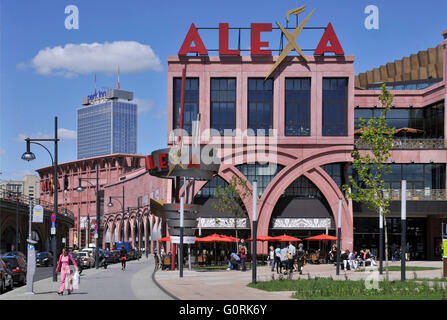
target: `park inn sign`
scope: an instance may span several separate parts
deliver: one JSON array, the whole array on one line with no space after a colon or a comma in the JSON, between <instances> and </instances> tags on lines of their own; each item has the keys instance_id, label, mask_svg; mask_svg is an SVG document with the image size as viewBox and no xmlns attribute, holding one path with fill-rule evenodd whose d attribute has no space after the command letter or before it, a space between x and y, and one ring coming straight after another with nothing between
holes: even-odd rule
<instances>
[{"instance_id":1,"label":"park inn sign","mask_svg":"<svg viewBox=\"0 0 447 320\"><path fill-rule=\"evenodd\" d=\"M278 59L266 77L267 79L293 48L303 58L306 63L308 62L306 57L297 42L297 38L314 12L315 8L295 29L291 34L287 29L277 22L275 22L288 41L287 45L282 51ZM261 41L261 32L272 32L272 23L251 23L251 46L250 51L252 56L271 56L273 51L262 49L269 47L269 41ZM323 56L327 53L333 53L336 55L344 56L344 51L330 22L325 29L317 47L314 52L314 56ZM190 53L195 53L203 56L207 56L208 52L202 40L194 23L192 23L183 43L178 53L179 56L184 56ZM240 49L229 49L229 23L219 23L219 56L240 56ZM290 15L297 15L305 11L305 6L288 11L286 15L287 23Z\"/></svg>"}]
</instances>

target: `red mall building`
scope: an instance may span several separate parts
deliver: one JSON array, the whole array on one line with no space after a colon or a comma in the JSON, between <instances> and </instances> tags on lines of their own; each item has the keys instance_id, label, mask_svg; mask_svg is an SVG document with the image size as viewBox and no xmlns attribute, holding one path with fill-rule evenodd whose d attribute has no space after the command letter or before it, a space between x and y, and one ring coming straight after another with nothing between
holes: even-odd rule
<instances>
[{"instance_id":1,"label":"red mall building","mask_svg":"<svg viewBox=\"0 0 447 320\"><path fill-rule=\"evenodd\" d=\"M279 235L284 233L302 238L327 232L335 235L338 219L338 200L342 197L342 249L357 250L367 248L377 254L379 227L378 215L361 204L344 199L341 188L351 174L351 150L364 148L358 142L359 119L380 115L381 106L378 101L381 84L385 82L395 96L392 108L388 115L388 123L397 129L392 151L391 174L385 177L391 200L391 211L387 218L390 247L400 245L400 196L401 180L407 180L407 234L412 259L438 259L440 254L441 222L447 222L446 173L447 156L445 99L447 94L445 82L447 72L446 59L447 31L443 33L444 39L440 45L355 76L354 57L343 53L343 37L339 38L331 24L322 28L322 38L316 40L314 55L287 55L293 49L300 49L297 28L284 36L285 45L280 56L273 55L266 41L261 41L263 32L281 32L268 24L251 25L251 55L244 56L236 49L228 49L228 25L220 24L219 29L220 48L218 56L211 56L200 36L200 29L192 25L177 56L168 57L168 110L167 138L168 146L173 146L172 130L179 127L182 73L186 65L184 124L185 131L184 144L191 144L193 123L200 112L199 143L203 146L212 143L218 146L222 161L219 173L210 182L197 182L194 187L194 202L203 205L200 215L198 236L217 232L234 235L232 217L218 212L210 205L217 186L225 186L233 176L244 177L250 187L253 180L258 180L258 235ZM105 204L111 195L121 195L123 185L131 207L146 206L144 227L152 232L153 240L165 234L165 227L149 204L153 200L172 202L172 180L154 178L146 173L141 156L120 155L121 163L115 155L97 158L105 163L102 169ZM105 207L106 225L102 243L112 242L110 237L121 238L114 231L122 228L118 201L113 208ZM94 214L94 189L82 196L73 196L71 211L80 213L81 217ZM93 177L93 158L90 166L82 169L88 161L80 160L61 165L61 177L69 171L76 180L77 173ZM238 222L241 237L251 237L252 198L244 200L245 217ZM136 215L131 213L125 220L125 237L135 239ZM43 181L51 176L51 168L38 169ZM310 250L319 244L304 242ZM267 252L266 243L258 243L261 250ZM42 193L41 198L51 202L50 196Z\"/></svg>"}]
</instances>

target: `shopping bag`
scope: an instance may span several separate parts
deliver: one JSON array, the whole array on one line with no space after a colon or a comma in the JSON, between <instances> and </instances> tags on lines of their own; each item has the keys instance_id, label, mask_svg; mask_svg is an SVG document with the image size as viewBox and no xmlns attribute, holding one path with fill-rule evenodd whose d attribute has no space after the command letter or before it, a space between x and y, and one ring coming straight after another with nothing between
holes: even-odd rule
<instances>
[{"instance_id":1,"label":"shopping bag","mask_svg":"<svg viewBox=\"0 0 447 320\"><path fill-rule=\"evenodd\" d=\"M77 272L76 270L73 276L73 289L79 289L80 278L78 270Z\"/></svg>"}]
</instances>

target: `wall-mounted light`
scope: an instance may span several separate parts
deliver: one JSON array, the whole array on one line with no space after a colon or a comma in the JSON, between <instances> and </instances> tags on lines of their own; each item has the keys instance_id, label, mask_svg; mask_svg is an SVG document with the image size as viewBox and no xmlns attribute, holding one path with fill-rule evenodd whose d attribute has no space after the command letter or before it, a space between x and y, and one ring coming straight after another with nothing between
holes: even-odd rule
<instances>
[{"instance_id":1,"label":"wall-mounted light","mask_svg":"<svg viewBox=\"0 0 447 320\"><path fill-rule=\"evenodd\" d=\"M411 108L413 108L413 105L411 104L408 106Z\"/></svg>"},{"instance_id":2,"label":"wall-mounted light","mask_svg":"<svg viewBox=\"0 0 447 320\"><path fill-rule=\"evenodd\" d=\"M357 106L354 108L358 109L359 107L359 105L355 105Z\"/></svg>"},{"instance_id":3,"label":"wall-mounted light","mask_svg":"<svg viewBox=\"0 0 447 320\"><path fill-rule=\"evenodd\" d=\"M411 160L412 165L414 162L414 160Z\"/></svg>"},{"instance_id":4,"label":"wall-mounted light","mask_svg":"<svg viewBox=\"0 0 447 320\"><path fill-rule=\"evenodd\" d=\"M395 163L395 160L393 158L392 163Z\"/></svg>"},{"instance_id":5,"label":"wall-mounted light","mask_svg":"<svg viewBox=\"0 0 447 320\"><path fill-rule=\"evenodd\" d=\"M434 163L435 162L431 159L430 158L430 163Z\"/></svg>"}]
</instances>

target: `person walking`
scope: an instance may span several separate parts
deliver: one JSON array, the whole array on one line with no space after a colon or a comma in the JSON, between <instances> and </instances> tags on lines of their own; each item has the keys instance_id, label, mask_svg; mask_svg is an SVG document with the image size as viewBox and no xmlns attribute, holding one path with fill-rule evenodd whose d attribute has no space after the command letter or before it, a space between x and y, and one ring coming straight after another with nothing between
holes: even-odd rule
<instances>
[{"instance_id":1,"label":"person walking","mask_svg":"<svg viewBox=\"0 0 447 320\"><path fill-rule=\"evenodd\" d=\"M269 257L270 266L271 266L273 272L274 264L274 259L275 255L274 248L273 246L270 246Z\"/></svg>"},{"instance_id":2,"label":"person walking","mask_svg":"<svg viewBox=\"0 0 447 320\"><path fill-rule=\"evenodd\" d=\"M126 267L127 255L127 251L123 245L120 251L120 258L122 266L122 270L124 271Z\"/></svg>"},{"instance_id":3,"label":"person walking","mask_svg":"<svg viewBox=\"0 0 447 320\"><path fill-rule=\"evenodd\" d=\"M79 271L79 269L76 262L72 256L72 254L68 252L67 248L65 247L64 247L60 256L58 262L57 266L56 271L61 273L60 283L58 293L59 295L63 295L63 293L65 289L65 281L67 277L68 286L67 291L68 289L68 295L69 295L73 292L72 277L70 267L70 262L73 264L77 271Z\"/></svg>"},{"instance_id":4,"label":"person walking","mask_svg":"<svg viewBox=\"0 0 447 320\"><path fill-rule=\"evenodd\" d=\"M288 260L288 267L290 271L290 273L292 273L294 268L294 261L296 253L296 248L297 247L293 246L292 242L289 242L288 250L287 254Z\"/></svg>"},{"instance_id":5,"label":"person walking","mask_svg":"<svg viewBox=\"0 0 447 320\"><path fill-rule=\"evenodd\" d=\"M278 244L274 252L274 263L272 267L272 272L273 272L276 265L276 269L277 273L281 273L280 272L278 269L282 270L281 269L281 259L280 261L281 254L281 250Z\"/></svg>"},{"instance_id":6,"label":"person walking","mask_svg":"<svg viewBox=\"0 0 447 320\"><path fill-rule=\"evenodd\" d=\"M301 242L297 251L297 260L298 270L299 274L302 274L302 272L304 264L305 252L303 248L303 244Z\"/></svg>"},{"instance_id":7,"label":"person walking","mask_svg":"<svg viewBox=\"0 0 447 320\"><path fill-rule=\"evenodd\" d=\"M244 242L244 239L241 239L241 243L239 247L239 256L241 261L242 269L241 271L245 272L246 271L246 267L245 263L247 256L247 249Z\"/></svg>"}]
</instances>

